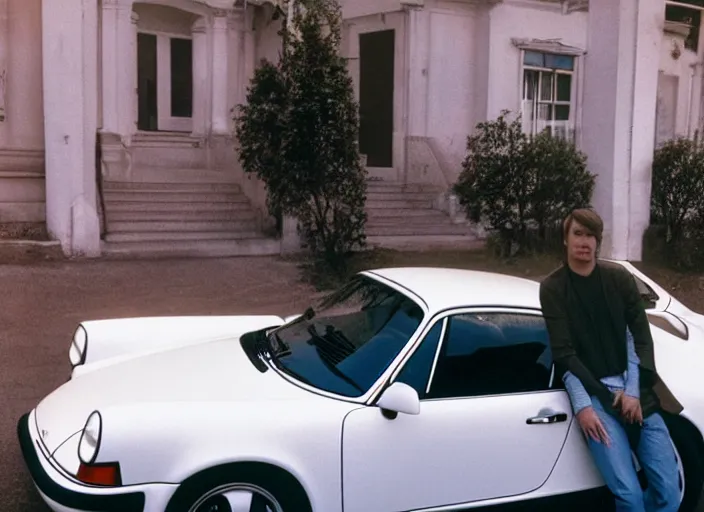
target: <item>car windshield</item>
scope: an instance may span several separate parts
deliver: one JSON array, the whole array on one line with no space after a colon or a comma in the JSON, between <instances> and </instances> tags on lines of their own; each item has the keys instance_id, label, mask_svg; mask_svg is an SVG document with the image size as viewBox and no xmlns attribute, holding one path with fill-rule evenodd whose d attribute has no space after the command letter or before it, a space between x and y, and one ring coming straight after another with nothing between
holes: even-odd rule
<instances>
[{"instance_id":1,"label":"car windshield","mask_svg":"<svg viewBox=\"0 0 704 512\"><path fill-rule=\"evenodd\" d=\"M418 305L405 295L384 284L365 276L359 275L321 302L318 308L309 308L303 316L269 333L269 343L272 348L272 360L279 369L298 379L322 390L349 397L358 397L366 393L408 342L423 320L424 313Z\"/></svg>"}]
</instances>

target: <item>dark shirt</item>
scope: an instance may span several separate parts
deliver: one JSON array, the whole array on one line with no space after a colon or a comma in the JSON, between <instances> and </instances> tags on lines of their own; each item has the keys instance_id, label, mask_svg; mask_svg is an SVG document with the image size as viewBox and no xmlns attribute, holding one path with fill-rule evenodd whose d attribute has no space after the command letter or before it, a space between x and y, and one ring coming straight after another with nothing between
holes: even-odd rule
<instances>
[{"instance_id":1,"label":"dark shirt","mask_svg":"<svg viewBox=\"0 0 704 512\"><path fill-rule=\"evenodd\" d=\"M617 337L604 292L600 270L598 266L587 276L583 276L574 272L570 269L569 276L581 307L577 313L586 316L590 342L578 348L578 354L585 365L597 379L623 374L627 367L627 341L625 336Z\"/></svg>"},{"instance_id":2,"label":"dark shirt","mask_svg":"<svg viewBox=\"0 0 704 512\"><path fill-rule=\"evenodd\" d=\"M684 408L656 372L653 342L647 315L633 275L621 265L612 262L598 261L606 306L616 335L624 341L623 357L624 361L623 370L627 368L627 354L626 333L627 327L632 334L636 353L640 362L639 372L641 403L645 417L659 408L673 414L679 414ZM569 266L565 263L544 279L540 287L540 301L549 334L552 354L557 374L561 377L568 370L579 379L589 394L597 396L604 405L612 403L613 396L610 390L592 373L583 360L583 347L593 346L590 321L580 313L581 304L575 293L569 274Z\"/></svg>"}]
</instances>

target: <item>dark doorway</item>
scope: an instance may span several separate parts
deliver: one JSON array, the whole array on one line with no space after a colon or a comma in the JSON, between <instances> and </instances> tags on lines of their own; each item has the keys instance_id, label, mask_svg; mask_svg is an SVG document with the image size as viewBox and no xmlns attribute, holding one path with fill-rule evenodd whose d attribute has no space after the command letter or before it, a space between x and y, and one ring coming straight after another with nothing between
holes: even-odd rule
<instances>
[{"instance_id":1,"label":"dark doorway","mask_svg":"<svg viewBox=\"0 0 704 512\"><path fill-rule=\"evenodd\" d=\"M170 42L171 50L170 54L171 68L171 116L175 117L188 118L192 117L193 103L192 39L171 38Z\"/></svg>"},{"instance_id":2,"label":"dark doorway","mask_svg":"<svg viewBox=\"0 0 704 512\"><path fill-rule=\"evenodd\" d=\"M372 167L393 167L393 121L395 30L383 30L359 35L360 83L360 129L359 140L360 152L367 155L367 166Z\"/></svg>"},{"instance_id":3,"label":"dark doorway","mask_svg":"<svg viewBox=\"0 0 704 512\"><path fill-rule=\"evenodd\" d=\"M138 129L144 131L156 131L158 127L157 79L157 39L155 35L149 34L139 33L137 42L138 64Z\"/></svg>"}]
</instances>

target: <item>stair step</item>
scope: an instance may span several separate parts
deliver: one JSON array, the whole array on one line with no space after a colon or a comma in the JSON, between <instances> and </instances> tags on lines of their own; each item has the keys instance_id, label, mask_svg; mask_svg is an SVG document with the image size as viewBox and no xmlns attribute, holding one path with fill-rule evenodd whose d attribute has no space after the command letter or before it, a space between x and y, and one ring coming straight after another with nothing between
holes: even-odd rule
<instances>
[{"instance_id":1,"label":"stair step","mask_svg":"<svg viewBox=\"0 0 704 512\"><path fill-rule=\"evenodd\" d=\"M162 221L175 222L197 222L220 221L244 221L253 222L256 218L255 212L250 209L242 210L202 211L187 210L179 211L108 211L107 216L108 224L115 222L145 221L154 222Z\"/></svg>"},{"instance_id":2,"label":"stair step","mask_svg":"<svg viewBox=\"0 0 704 512\"><path fill-rule=\"evenodd\" d=\"M234 240L204 240L192 241L184 240L164 241L120 242L102 242L102 254L109 258L167 258L217 257L279 255L281 250L280 241L261 237L253 237Z\"/></svg>"},{"instance_id":3,"label":"stair step","mask_svg":"<svg viewBox=\"0 0 704 512\"><path fill-rule=\"evenodd\" d=\"M421 183L411 183L405 184L401 182L393 181L367 181L367 191L382 192L389 191L414 192L423 192L435 194L440 193L442 189L433 184Z\"/></svg>"},{"instance_id":4,"label":"stair step","mask_svg":"<svg viewBox=\"0 0 704 512\"><path fill-rule=\"evenodd\" d=\"M431 216L435 217L439 215L446 216L443 212L436 210L431 211L427 208L396 208L390 207L388 208L366 208L367 215L369 220L373 220L379 218L393 218L406 219L410 217L414 217L414 223L416 217L420 217L425 218Z\"/></svg>"},{"instance_id":5,"label":"stair step","mask_svg":"<svg viewBox=\"0 0 704 512\"><path fill-rule=\"evenodd\" d=\"M384 236L367 236L366 240L368 248L384 248L400 250L404 250L423 251L428 250L451 249L475 250L484 247L485 242L482 240L470 235L465 236L457 235L430 235L418 236L396 235L388 235Z\"/></svg>"},{"instance_id":6,"label":"stair step","mask_svg":"<svg viewBox=\"0 0 704 512\"><path fill-rule=\"evenodd\" d=\"M393 235L414 236L437 235L467 235L471 233L467 226L460 225L456 225L449 223L443 224L402 224L378 226L369 226L365 228L366 236L386 236Z\"/></svg>"},{"instance_id":7,"label":"stair step","mask_svg":"<svg viewBox=\"0 0 704 512\"><path fill-rule=\"evenodd\" d=\"M432 200L407 200L403 198L399 199L379 200L371 199L366 201L366 208L371 209L432 209Z\"/></svg>"},{"instance_id":8,"label":"stair step","mask_svg":"<svg viewBox=\"0 0 704 512\"><path fill-rule=\"evenodd\" d=\"M245 231L252 228L253 221L248 219L243 220L219 221L150 221L146 220L134 221L120 221L108 223L108 232L113 233L137 232L232 232Z\"/></svg>"},{"instance_id":9,"label":"stair step","mask_svg":"<svg viewBox=\"0 0 704 512\"><path fill-rule=\"evenodd\" d=\"M411 221L407 216L368 216L366 227L386 226L401 225L401 226L416 225L414 226L427 225L452 225L450 217L440 212L435 210L431 210L424 216L413 216Z\"/></svg>"},{"instance_id":10,"label":"stair step","mask_svg":"<svg viewBox=\"0 0 704 512\"><path fill-rule=\"evenodd\" d=\"M107 233L105 236L105 242L150 242L173 241L195 241L200 242L204 241L223 240L262 239L263 235L257 231L250 230L237 232L230 231L200 232L186 232L182 231L174 232L135 232L113 233Z\"/></svg>"},{"instance_id":11,"label":"stair step","mask_svg":"<svg viewBox=\"0 0 704 512\"><path fill-rule=\"evenodd\" d=\"M248 202L247 197L242 194L234 192L178 192L155 190L136 190L122 191L106 190L104 193L106 203L111 202L129 201L170 202L182 202L186 203L201 202Z\"/></svg>"},{"instance_id":12,"label":"stair step","mask_svg":"<svg viewBox=\"0 0 704 512\"><path fill-rule=\"evenodd\" d=\"M144 212L173 213L196 213L235 212L250 211L250 203L244 201L232 202L164 202L128 201L112 201L106 202L106 210L108 215L119 212L132 212L136 214Z\"/></svg>"},{"instance_id":13,"label":"stair step","mask_svg":"<svg viewBox=\"0 0 704 512\"><path fill-rule=\"evenodd\" d=\"M116 182L105 182L103 185L103 191L146 191L169 192L207 192L211 191L218 192L230 192L241 193L241 188L237 183L210 182Z\"/></svg>"},{"instance_id":14,"label":"stair step","mask_svg":"<svg viewBox=\"0 0 704 512\"><path fill-rule=\"evenodd\" d=\"M135 134L132 138L132 146L140 148L178 147L197 148L204 146L204 139L197 137L193 137L190 133L184 132L147 132Z\"/></svg>"},{"instance_id":15,"label":"stair step","mask_svg":"<svg viewBox=\"0 0 704 512\"><path fill-rule=\"evenodd\" d=\"M175 166L164 167L144 165L138 165L131 175L131 182L138 183L167 183L171 184L178 183L216 183L231 184L233 183L231 174L223 171L211 170L200 167L173 167Z\"/></svg>"},{"instance_id":16,"label":"stair step","mask_svg":"<svg viewBox=\"0 0 704 512\"><path fill-rule=\"evenodd\" d=\"M367 191L367 201L388 201L409 200L413 201L418 200L431 201L435 198L435 194L423 192L404 192L400 191L394 192L387 192Z\"/></svg>"}]
</instances>

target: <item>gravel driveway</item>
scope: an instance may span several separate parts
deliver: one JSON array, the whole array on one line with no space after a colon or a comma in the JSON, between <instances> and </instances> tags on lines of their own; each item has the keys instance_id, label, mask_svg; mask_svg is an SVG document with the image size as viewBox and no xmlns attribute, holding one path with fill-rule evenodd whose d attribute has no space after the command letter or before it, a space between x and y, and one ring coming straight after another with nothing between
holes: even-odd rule
<instances>
[{"instance_id":1,"label":"gravel driveway","mask_svg":"<svg viewBox=\"0 0 704 512\"><path fill-rule=\"evenodd\" d=\"M5 512L48 512L32 485L20 455L16 434L16 423L21 414L29 410L44 396L65 381L69 373L68 352L70 337L78 320L156 315L267 313L290 314L304 310L309 302L314 290L300 283L298 271L292 264L269 258L238 258L217 260L111 261L46 263L29 265L0 265L3 304L0 310L0 417L0 511Z\"/></svg>"}]
</instances>

